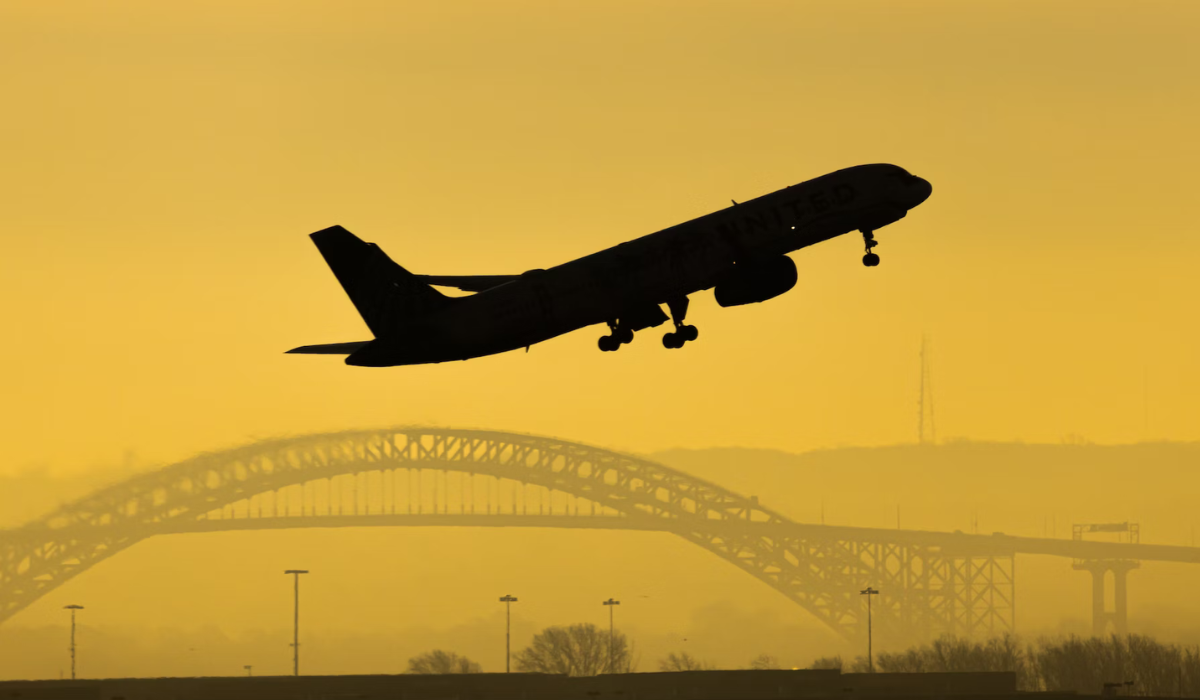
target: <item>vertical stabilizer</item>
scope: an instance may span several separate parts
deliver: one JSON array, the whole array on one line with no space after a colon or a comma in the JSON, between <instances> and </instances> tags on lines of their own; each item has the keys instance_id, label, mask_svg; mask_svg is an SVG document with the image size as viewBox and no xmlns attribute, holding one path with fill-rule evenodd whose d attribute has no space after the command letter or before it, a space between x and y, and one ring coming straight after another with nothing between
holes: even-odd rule
<instances>
[{"instance_id":1,"label":"vertical stabilizer","mask_svg":"<svg viewBox=\"0 0 1200 700\"><path fill-rule=\"evenodd\" d=\"M413 320L451 303L452 299L440 293L391 260L377 245L363 241L341 226L334 226L309 235L375 337L395 335Z\"/></svg>"}]
</instances>

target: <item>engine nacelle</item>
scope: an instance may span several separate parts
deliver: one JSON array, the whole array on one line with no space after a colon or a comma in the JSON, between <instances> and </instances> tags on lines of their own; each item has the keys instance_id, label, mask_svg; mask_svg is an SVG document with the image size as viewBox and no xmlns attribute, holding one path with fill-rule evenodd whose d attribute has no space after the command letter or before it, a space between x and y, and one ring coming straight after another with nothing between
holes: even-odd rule
<instances>
[{"instance_id":1,"label":"engine nacelle","mask_svg":"<svg viewBox=\"0 0 1200 700\"><path fill-rule=\"evenodd\" d=\"M716 301L722 308L761 302L783 294L795 286L798 279L797 269L793 260L789 257L783 255L749 264L735 264L727 277L717 284L714 290Z\"/></svg>"}]
</instances>

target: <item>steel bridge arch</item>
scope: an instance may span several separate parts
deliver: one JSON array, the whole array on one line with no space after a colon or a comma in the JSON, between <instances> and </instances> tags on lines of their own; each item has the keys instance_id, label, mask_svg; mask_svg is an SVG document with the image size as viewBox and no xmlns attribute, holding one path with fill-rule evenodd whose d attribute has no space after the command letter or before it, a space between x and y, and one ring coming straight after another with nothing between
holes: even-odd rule
<instances>
[{"instance_id":1,"label":"steel bridge arch","mask_svg":"<svg viewBox=\"0 0 1200 700\"><path fill-rule=\"evenodd\" d=\"M861 636L863 608L856 592L868 584L889 586L894 593L876 610L875 625L934 633L960 627L988 623L973 613L970 599L955 607L954 585L938 588L940 553L909 544L835 534L836 529L797 523L747 497L646 459L563 440L504 432L416 427L399 427L301 436L266 441L224 451L206 453L97 491L20 528L0 531L0 624L81 572L150 536L186 532L263 528L434 524L567 526L669 531L715 554L776 589L845 637ZM432 500L422 496L420 474L425 471L465 474L547 489L551 513L517 513L517 495L508 513L486 495L487 514L473 512L480 502L472 489L468 514L464 495L457 514L450 512L449 496L434 491ZM355 511L349 516L334 499L335 479L376 475L379 486L353 493ZM395 494L399 473L408 479L417 473L416 512L396 513L397 501L386 496L388 476ZM590 513L553 513L553 493L581 499ZM323 509L317 496L305 503L304 488L323 482L330 490ZM283 515L279 513L281 491L300 486L299 515L285 498Z\"/></svg>"}]
</instances>

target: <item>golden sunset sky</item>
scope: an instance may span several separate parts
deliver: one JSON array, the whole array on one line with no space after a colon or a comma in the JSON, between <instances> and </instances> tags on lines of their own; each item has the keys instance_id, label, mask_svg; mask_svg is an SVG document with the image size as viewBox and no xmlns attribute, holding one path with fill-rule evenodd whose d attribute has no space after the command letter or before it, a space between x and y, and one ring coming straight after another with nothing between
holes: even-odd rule
<instances>
[{"instance_id":1,"label":"golden sunset sky","mask_svg":"<svg viewBox=\"0 0 1200 700\"><path fill-rule=\"evenodd\" d=\"M0 319L1 475L43 465L60 474L85 474L128 458L155 465L265 437L411 423L541 433L633 452L735 445L800 452L822 447L890 445L916 441L919 342L931 336L938 435L948 439L1118 443L1200 439L1200 390L1196 202L1200 186L1200 2L865 0L858 2L495 2L133 1L52 3L10 0L0 5ZM552 266L836 169L875 161L893 163L933 182L933 196L904 220L879 231L881 267L863 268L861 238L849 235L794 254L801 280L790 293L760 305L720 310L709 291L695 295L689 316L701 337L681 350L664 350L654 328L614 354L596 350L602 328L585 329L515 353L444 365L375 369L346 367L339 358L284 355L297 345L368 339L369 333L306 234L340 223L416 274L505 274Z\"/></svg>"},{"instance_id":2,"label":"golden sunset sky","mask_svg":"<svg viewBox=\"0 0 1200 700\"><path fill-rule=\"evenodd\" d=\"M919 336L932 335L938 427L942 436L1055 442L1071 434L1102 442L1200 438L1196 252L1193 198L1200 185L1199 5L1189 2L906 2L902 3L700 2L509 3L279 2L147 3L5 3L0 22L2 118L0 298L4 298L3 412L7 471L34 462L70 471L135 453L163 461L265 435L415 422L514 429L639 450L733 444L801 450L819 446L886 444L914 440ZM790 294L760 305L724 310L699 293L690 316L702 338L682 351L665 352L654 329L617 354L596 351L597 327L515 353L457 364L377 370L344 367L338 358L284 356L295 345L369 338L369 333L305 234L341 223L417 273L486 274L548 267L843 166L893 162L934 182L934 197L880 235L881 267L861 267L861 241L850 235L795 254L802 280Z\"/></svg>"}]
</instances>

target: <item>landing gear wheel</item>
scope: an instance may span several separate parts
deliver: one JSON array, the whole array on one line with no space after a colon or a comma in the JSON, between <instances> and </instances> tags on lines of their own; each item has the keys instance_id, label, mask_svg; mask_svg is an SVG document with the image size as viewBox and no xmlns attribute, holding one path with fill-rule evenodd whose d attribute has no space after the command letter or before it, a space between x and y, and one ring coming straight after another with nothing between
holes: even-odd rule
<instances>
[{"instance_id":1,"label":"landing gear wheel","mask_svg":"<svg viewBox=\"0 0 1200 700\"><path fill-rule=\"evenodd\" d=\"M607 336L603 336L599 339L598 344L599 349L604 352L610 352L615 351L620 347L621 343L613 336L609 335Z\"/></svg>"},{"instance_id":2,"label":"landing gear wheel","mask_svg":"<svg viewBox=\"0 0 1200 700\"><path fill-rule=\"evenodd\" d=\"M623 327L616 329L613 335L620 344L627 344L633 341L634 336L634 332L628 328Z\"/></svg>"},{"instance_id":3,"label":"landing gear wheel","mask_svg":"<svg viewBox=\"0 0 1200 700\"><path fill-rule=\"evenodd\" d=\"M667 302L675 328L674 332L669 332L663 336L663 346L670 349L680 349L686 342L695 340L698 336L698 331L695 326L685 325L683 323L689 303L687 297L683 296Z\"/></svg>"},{"instance_id":4,"label":"landing gear wheel","mask_svg":"<svg viewBox=\"0 0 1200 700\"><path fill-rule=\"evenodd\" d=\"M880 257L876 254L872 252L868 252L865 256L864 254L862 261L864 266L871 267L878 266L880 262Z\"/></svg>"}]
</instances>

